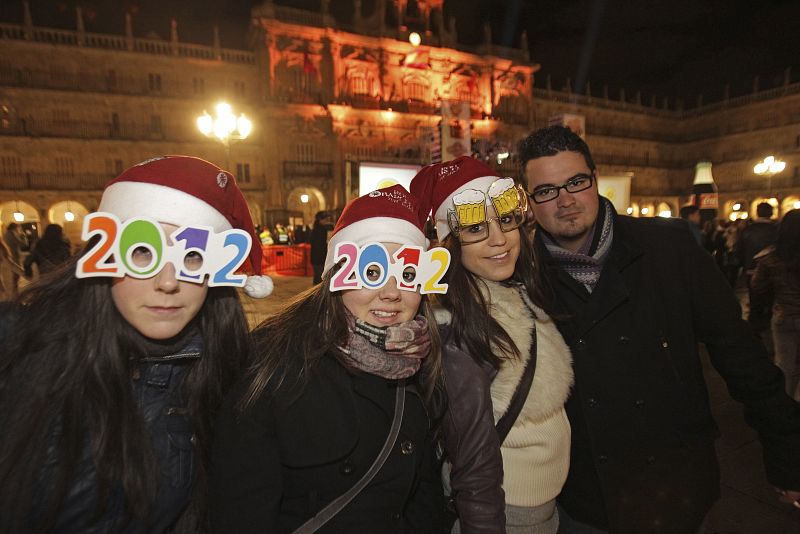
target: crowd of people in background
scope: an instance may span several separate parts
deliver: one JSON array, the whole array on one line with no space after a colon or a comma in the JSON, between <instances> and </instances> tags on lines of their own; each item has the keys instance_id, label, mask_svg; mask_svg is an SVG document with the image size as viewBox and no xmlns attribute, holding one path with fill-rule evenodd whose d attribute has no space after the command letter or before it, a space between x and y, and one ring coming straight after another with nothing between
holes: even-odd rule
<instances>
[{"instance_id":1,"label":"crowd of people in background","mask_svg":"<svg viewBox=\"0 0 800 534\"><path fill-rule=\"evenodd\" d=\"M522 178L503 178L486 164L467 156L421 168L407 190L395 184L349 201L336 221L329 212L316 212L312 227L256 227L233 174L192 156L159 156L133 166L106 185L98 212L128 233L100 253L109 233L96 232L81 252L72 256L61 226L49 225L35 244L12 222L2 234L2 280L8 301L0 307L0 480L8 491L0 491L0 534L39 532L221 533L574 534L702 534L721 487L716 438L700 343L761 441L765 474L781 502L800 509L800 209L773 221L770 204L761 204L754 222L715 220L701 227L697 208L686 207L678 218L628 218L599 193L597 170L588 144L568 127L552 126L533 132L518 144ZM308 243L314 284L250 331L240 298L268 296L273 281L261 274L263 246ZM749 323L774 337L774 360L742 314L735 290L750 297ZM18 292L18 279L30 276L38 279Z\"/></svg>"}]
</instances>

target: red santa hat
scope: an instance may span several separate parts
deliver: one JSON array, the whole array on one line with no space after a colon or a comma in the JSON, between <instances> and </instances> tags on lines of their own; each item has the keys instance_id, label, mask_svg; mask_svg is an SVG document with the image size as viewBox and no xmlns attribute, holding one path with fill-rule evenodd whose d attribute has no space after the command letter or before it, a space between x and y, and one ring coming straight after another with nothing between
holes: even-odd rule
<instances>
[{"instance_id":1,"label":"red santa hat","mask_svg":"<svg viewBox=\"0 0 800 534\"><path fill-rule=\"evenodd\" d=\"M328 247L324 270L327 271L334 263L336 246L343 242L352 242L360 246L372 242L384 242L418 246L426 248L427 244L422 227L425 219L420 219L418 201L399 185L376 190L349 202L345 207L335 226Z\"/></svg>"},{"instance_id":2,"label":"red santa hat","mask_svg":"<svg viewBox=\"0 0 800 534\"><path fill-rule=\"evenodd\" d=\"M410 188L412 194L420 200L421 210L426 213L421 214L425 219L430 212L434 221L439 241L442 242L450 233L447 216L448 211L454 209L452 197L468 189L473 189L486 193L493 182L500 178L496 171L487 165L469 156L462 156L451 161L429 165L421 169L412 180ZM487 196L487 205L489 200Z\"/></svg>"},{"instance_id":3,"label":"red santa hat","mask_svg":"<svg viewBox=\"0 0 800 534\"><path fill-rule=\"evenodd\" d=\"M261 261L262 251L259 238L256 234L247 203L237 185L233 175L202 159L188 156L164 156L151 159L135 165L107 184L97 211L112 213L122 221L135 217L147 217L163 223L179 226L207 226L218 232L235 228L246 231L253 238L248 258L253 276L248 276L244 289L249 296L256 298L267 297L274 287L271 278L261 275Z\"/></svg>"}]
</instances>

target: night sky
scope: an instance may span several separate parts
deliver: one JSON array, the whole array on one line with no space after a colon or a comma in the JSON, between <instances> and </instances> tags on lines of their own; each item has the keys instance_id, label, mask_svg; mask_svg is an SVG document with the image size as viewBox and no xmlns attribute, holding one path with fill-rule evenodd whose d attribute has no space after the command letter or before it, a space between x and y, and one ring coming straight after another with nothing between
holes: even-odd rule
<instances>
[{"instance_id":1,"label":"night sky","mask_svg":"<svg viewBox=\"0 0 800 534\"><path fill-rule=\"evenodd\" d=\"M482 25L490 21L494 43L517 46L522 29L527 29L532 60L542 65L536 83L541 88L550 74L553 89L565 88L568 77L574 90L583 92L583 83L590 82L592 94L600 95L605 83L612 98L617 98L621 87L629 100L640 90L644 104L650 101L651 95L657 95L659 107L666 96L673 106L677 98L683 99L686 107L694 107L697 93L703 93L705 103L721 99L724 85L729 83L731 97L751 92L756 74L762 90L783 84L784 70L791 66L791 82L800 81L800 0L445 0L445 14L456 16L460 41L474 45L482 40ZM138 37L153 33L168 39L170 18L177 18L182 41L211 44L212 24L219 24L223 47L245 48L250 8L259 0L125 0L112 2L100 0L31 0L31 11L36 25L74 29L74 6L83 6L87 31L124 33L124 11L134 11L134 32ZM22 22L22 0L0 0L0 21ZM339 19L350 22L352 0L331 0L331 9ZM318 10L319 0L275 0L275 3ZM375 0L362 0L365 14L371 11Z\"/></svg>"}]
</instances>

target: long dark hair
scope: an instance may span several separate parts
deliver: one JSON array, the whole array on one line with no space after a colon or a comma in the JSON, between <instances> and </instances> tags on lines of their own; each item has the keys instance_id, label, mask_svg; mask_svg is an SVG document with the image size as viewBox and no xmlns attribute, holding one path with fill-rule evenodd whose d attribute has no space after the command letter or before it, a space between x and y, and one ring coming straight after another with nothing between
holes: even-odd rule
<instances>
[{"instance_id":1,"label":"long dark hair","mask_svg":"<svg viewBox=\"0 0 800 534\"><path fill-rule=\"evenodd\" d=\"M445 237L444 245L451 253L451 263L445 279L449 286L447 293L438 296L438 300L452 315L449 332L454 342L475 357L489 363L497 369L508 354L520 358L520 352L514 341L490 314L488 305L479 287L483 283L480 278L465 268L462 263L462 247L458 238L452 234ZM523 284L532 303L550 313L550 295L544 291L545 286L541 269L531 239L532 234L529 225L519 226L520 238L520 251L511 280ZM496 346L502 354L495 354L491 347Z\"/></svg>"},{"instance_id":2,"label":"long dark hair","mask_svg":"<svg viewBox=\"0 0 800 534\"><path fill-rule=\"evenodd\" d=\"M255 363L251 369L252 381L238 404L239 409L246 410L258 400L268 386L273 392L282 386L292 371L292 379L305 380L315 361L322 357L335 357L344 365L335 347L346 345L348 334L345 306L342 301L342 293L329 291L330 280L341 267L337 264L326 272L320 283L293 298L282 310L263 321L253 332ZM423 295L418 314L426 317L430 326L431 350L423 365L422 370L418 375L426 400L430 401L441 372L440 345L436 323L427 297Z\"/></svg>"},{"instance_id":3,"label":"long dark hair","mask_svg":"<svg viewBox=\"0 0 800 534\"><path fill-rule=\"evenodd\" d=\"M41 533L50 529L56 520L88 437L97 474L98 500L97 518L107 509L113 490L122 486L128 517L144 520L156 494L157 469L150 439L133 397L131 360L144 354L138 333L124 320L112 301L109 278L77 279L74 274L78 256L29 287L18 297L11 338L3 341L0 366L0 474L5 490L0 493L0 515L9 531L20 531L30 516L35 490L49 446L57 447L57 466L37 528ZM206 494L205 471L208 461L213 419L224 395L249 360L247 321L234 288L211 288L195 320L204 342L202 357L192 364L181 386L195 434L199 469L195 483L193 505L202 520Z\"/></svg>"},{"instance_id":4,"label":"long dark hair","mask_svg":"<svg viewBox=\"0 0 800 534\"><path fill-rule=\"evenodd\" d=\"M776 245L776 253L779 259L786 264L787 271L800 274L800 208L787 212L780 223Z\"/></svg>"}]
</instances>

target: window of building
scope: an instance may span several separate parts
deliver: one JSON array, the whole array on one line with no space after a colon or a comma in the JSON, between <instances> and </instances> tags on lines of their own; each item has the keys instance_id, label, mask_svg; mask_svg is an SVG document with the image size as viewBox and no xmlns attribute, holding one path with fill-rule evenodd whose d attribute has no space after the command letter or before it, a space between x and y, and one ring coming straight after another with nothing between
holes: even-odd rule
<instances>
[{"instance_id":1,"label":"window of building","mask_svg":"<svg viewBox=\"0 0 800 534\"><path fill-rule=\"evenodd\" d=\"M250 183L251 179L250 170L250 163L236 163L236 178L238 183Z\"/></svg>"},{"instance_id":2,"label":"window of building","mask_svg":"<svg viewBox=\"0 0 800 534\"><path fill-rule=\"evenodd\" d=\"M205 95L204 79L200 78L193 78L193 93L196 95Z\"/></svg>"},{"instance_id":3,"label":"window of building","mask_svg":"<svg viewBox=\"0 0 800 534\"><path fill-rule=\"evenodd\" d=\"M69 110L57 108L52 110L52 119L54 124L58 126L66 126L69 122Z\"/></svg>"},{"instance_id":4,"label":"window of building","mask_svg":"<svg viewBox=\"0 0 800 534\"><path fill-rule=\"evenodd\" d=\"M17 156L0 156L0 175L5 176L16 176L21 175L21 159Z\"/></svg>"},{"instance_id":5,"label":"window of building","mask_svg":"<svg viewBox=\"0 0 800 534\"><path fill-rule=\"evenodd\" d=\"M417 80L412 80L406 83L406 95L408 99L419 101L427 101L426 97L427 89L425 85L421 82Z\"/></svg>"},{"instance_id":6,"label":"window of building","mask_svg":"<svg viewBox=\"0 0 800 534\"><path fill-rule=\"evenodd\" d=\"M160 92L162 88L161 78L160 74L153 73L148 73L149 88L150 92Z\"/></svg>"},{"instance_id":7,"label":"window of building","mask_svg":"<svg viewBox=\"0 0 800 534\"><path fill-rule=\"evenodd\" d=\"M472 93L467 86L461 86L458 88L457 97L459 101L466 102L471 102L472 98Z\"/></svg>"},{"instance_id":8,"label":"window of building","mask_svg":"<svg viewBox=\"0 0 800 534\"><path fill-rule=\"evenodd\" d=\"M150 119L150 132L156 134L162 133L162 121L160 115L152 115Z\"/></svg>"},{"instance_id":9,"label":"window of building","mask_svg":"<svg viewBox=\"0 0 800 534\"><path fill-rule=\"evenodd\" d=\"M298 143L296 146L296 160L302 162L311 162L315 161L315 145L311 143Z\"/></svg>"},{"instance_id":10,"label":"window of building","mask_svg":"<svg viewBox=\"0 0 800 534\"><path fill-rule=\"evenodd\" d=\"M108 69L106 77L106 85L108 90L112 90L116 89L117 85L117 75L115 69Z\"/></svg>"},{"instance_id":11,"label":"window of building","mask_svg":"<svg viewBox=\"0 0 800 534\"><path fill-rule=\"evenodd\" d=\"M350 81L352 94L357 95L369 95L369 90L367 80L363 75L354 75Z\"/></svg>"},{"instance_id":12,"label":"window of building","mask_svg":"<svg viewBox=\"0 0 800 534\"><path fill-rule=\"evenodd\" d=\"M70 177L74 175L74 163L72 158L66 157L55 157L55 174L60 177Z\"/></svg>"},{"instance_id":13,"label":"window of building","mask_svg":"<svg viewBox=\"0 0 800 534\"><path fill-rule=\"evenodd\" d=\"M120 124L119 113L113 112L111 116L111 124L110 129L111 127L110 133L111 137L116 137L120 135Z\"/></svg>"},{"instance_id":14,"label":"window of building","mask_svg":"<svg viewBox=\"0 0 800 534\"><path fill-rule=\"evenodd\" d=\"M120 175L124 171L123 165L123 161L120 159L106 159L105 161L106 175L116 176Z\"/></svg>"}]
</instances>

